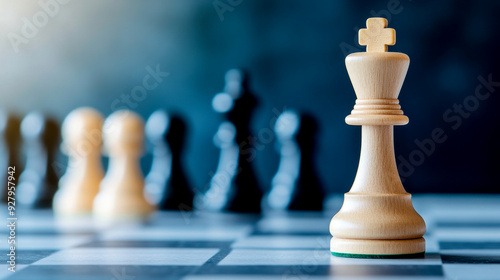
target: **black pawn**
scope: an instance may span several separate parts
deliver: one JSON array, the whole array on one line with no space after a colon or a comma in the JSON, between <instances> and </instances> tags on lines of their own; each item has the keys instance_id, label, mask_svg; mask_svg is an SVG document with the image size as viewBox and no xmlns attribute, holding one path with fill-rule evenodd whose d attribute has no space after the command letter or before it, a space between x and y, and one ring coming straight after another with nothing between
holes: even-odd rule
<instances>
[{"instance_id":1,"label":"black pawn","mask_svg":"<svg viewBox=\"0 0 500 280\"><path fill-rule=\"evenodd\" d=\"M214 110L224 115L227 120L221 124L217 133L214 138L214 142L221 150L220 158L216 173L212 177L209 188L203 198L204 207L214 210L236 212L256 213L261 211L262 192L257 180L252 164L253 159L251 151L253 138L249 128L253 112L257 105L257 98L248 90L248 78L241 70L233 69L226 72L224 92L217 94L214 98L212 103Z\"/></svg>"},{"instance_id":2,"label":"black pawn","mask_svg":"<svg viewBox=\"0 0 500 280\"><path fill-rule=\"evenodd\" d=\"M277 137L280 160L279 168L272 181L271 189L266 198L267 203L272 209L287 210L296 210L319 211L323 210L323 205L324 195L322 189L321 184L316 172L314 158L316 144L315 141L318 125L314 118L308 115L301 115L291 110L287 110L282 113L277 120L275 127L275 133Z\"/></svg>"},{"instance_id":3,"label":"black pawn","mask_svg":"<svg viewBox=\"0 0 500 280\"><path fill-rule=\"evenodd\" d=\"M59 142L59 127L55 121L47 118L38 112L34 112L27 115L21 123L21 134L26 157L26 164L24 170L21 174L19 180L16 193L16 199L23 206L31 208L50 208L52 205L52 200L57 188L58 179L55 171L53 168L54 158Z\"/></svg>"},{"instance_id":4,"label":"black pawn","mask_svg":"<svg viewBox=\"0 0 500 280\"><path fill-rule=\"evenodd\" d=\"M180 117L168 114L162 110L158 110L153 113L146 122L146 135L151 146L151 150L153 155L151 170L146 177L146 193L151 202L157 205L160 210L181 210L185 211L192 210L194 194L189 184L182 165L182 154L186 136L186 124Z\"/></svg>"},{"instance_id":5,"label":"black pawn","mask_svg":"<svg viewBox=\"0 0 500 280\"><path fill-rule=\"evenodd\" d=\"M13 174L14 180L11 180L12 183L17 185L17 181L22 168L19 165L19 157L18 159L19 152L20 134L19 130L20 122L19 118L4 111L0 111L0 178L0 182L4 182L0 195L0 202L8 202L8 187L7 180L10 175L7 172L8 168L11 167L15 168L15 172Z\"/></svg>"}]
</instances>

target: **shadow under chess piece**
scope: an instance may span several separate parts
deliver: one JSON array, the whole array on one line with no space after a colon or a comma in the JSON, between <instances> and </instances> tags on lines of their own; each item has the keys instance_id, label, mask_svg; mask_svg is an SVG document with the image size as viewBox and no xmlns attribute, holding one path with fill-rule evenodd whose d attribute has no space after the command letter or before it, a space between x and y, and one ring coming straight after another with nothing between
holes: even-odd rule
<instances>
[{"instance_id":1,"label":"shadow under chess piece","mask_svg":"<svg viewBox=\"0 0 500 280\"><path fill-rule=\"evenodd\" d=\"M262 192L257 180L252 164L253 159L248 151L252 148L252 135L250 131L250 121L254 110L257 105L257 99L248 89L248 79L242 71L237 69L227 71L225 78L225 87L224 92L217 94L214 98L212 104L214 110L224 115L228 121L222 123L214 138L214 143L221 149L217 170L211 179L209 188L202 198L201 207L213 210L222 211L257 213L261 211Z\"/></svg>"},{"instance_id":2,"label":"shadow under chess piece","mask_svg":"<svg viewBox=\"0 0 500 280\"><path fill-rule=\"evenodd\" d=\"M68 217L85 216L92 213L93 201L98 192L100 183L104 176L101 158L103 116L97 111L91 108L84 107L73 110L65 119L62 126L62 139L61 150L68 155L68 165L65 173L59 181L59 188L55 195L53 205L55 214L60 217Z\"/></svg>"},{"instance_id":3,"label":"shadow under chess piece","mask_svg":"<svg viewBox=\"0 0 500 280\"><path fill-rule=\"evenodd\" d=\"M147 201L144 195L144 178L139 164L144 148L144 123L141 117L132 111L124 110L113 112L105 121L103 127L103 147L104 151L109 157L109 166L104 178L100 183L99 192L95 198L93 204L93 215L98 221L105 224L119 222L133 223L146 221L155 208Z\"/></svg>"},{"instance_id":4,"label":"shadow under chess piece","mask_svg":"<svg viewBox=\"0 0 500 280\"><path fill-rule=\"evenodd\" d=\"M7 172L9 167L15 167L14 178L11 182L17 185L17 181L21 172L21 167L19 164L19 149L21 141L20 132L20 120L17 116L10 114L5 111L0 111L0 169L3 173L0 173L0 181L5 183L0 191L0 202L8 202L8 177L10 176Z\"/></svg>"},{"instance_id":5,"label":"shadow under chess piece","mask_svg":"<svg viewBox=\"0 0 500 280\"><path fill-rule=\"evenodd\" d=\"M21 132L26 158L26 162L25 167L19 178L19 183L16 189L16 199L22 206L32 208L50 208L52 205L52 200L57 188L57 183L58 179L55 171L52 165L55 161L55 156L59 143L59 126L54 120L47 118L38 112L33 112L24 117L21 123Z\"/></svg>"},{"instance_id":6,"label":"shadow under chess piece","mask_svg":"<svg viewBox=\"0 0 500 280\"><path fill-rule=\"evenodd\" d=\"M275 125L275 133L278 143L280 158L279 168L272 181L271 189L266 198L267 205L272 209L283 210L299 210L322 211L324 196L322 189L321 184L315 169L314 154L316 146L315 139L318 125L314 118L308 115L301 115L291 110L286 110L278 118Z\"/></svg>"},{"instance_id":7,"label":"shadow under chess piece","mask_svg":"<svg viewBox=\"0 0 500 280\"><path fill-rule=\"evenodd\" d=\"M153 204L158 205L158 209L163 210L176 210L189 211L193 209L193 200L194 194L189 184L184 170L182 164L182 154L186 138L186 124L179 116L169 115L165 110L157 110L147 119L145 131L147 138L151 145L151 149L153 156L151 169L146 178L146 185L145 190L148 200Z\"/></svg>"}]
</instances>

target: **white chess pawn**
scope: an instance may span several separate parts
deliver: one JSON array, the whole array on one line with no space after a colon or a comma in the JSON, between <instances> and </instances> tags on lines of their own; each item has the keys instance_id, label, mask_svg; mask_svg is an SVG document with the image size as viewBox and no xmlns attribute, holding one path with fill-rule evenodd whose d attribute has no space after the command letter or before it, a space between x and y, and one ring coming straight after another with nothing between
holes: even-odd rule
<instances>
[{"instance_id":1,"label":"white chess pawn","mask_svg":"<svg viewBox=\"0 0 500 280\"><path fill-rule=\"evenodd\" d=\"M98 192L100 183L104 175L101 159L102 135L103 116L97 111L91 108L83 108L72 111L65 119L62 126L62 136L63 142L61 148L64 153L69 157L66 173L62 176L59 182L59 188L54 197L53 205L54 213L58 216L85 216L91 214L92 210L93 201Z\"/></svg>"},{"instance_id":2,"label":"white chess pawn","mask_svg":"<svg viewBox=\"0 0 500 280\"><path fill-rule=\"evenodd\" d=\"M106 221L141 221L148 217L154 209L152 205L147 202L143 193L144 189L144 176L140 168L140 157L142 156L144 148L144 122L139 115L133 112L125 110L121 110L112 114L105 120L103 128L103 139L104 151L109 157L109 166L106 174L100 185L100 190L94 201L93 210L94 217L99 220Z\"/></svg>"}]
</instances>

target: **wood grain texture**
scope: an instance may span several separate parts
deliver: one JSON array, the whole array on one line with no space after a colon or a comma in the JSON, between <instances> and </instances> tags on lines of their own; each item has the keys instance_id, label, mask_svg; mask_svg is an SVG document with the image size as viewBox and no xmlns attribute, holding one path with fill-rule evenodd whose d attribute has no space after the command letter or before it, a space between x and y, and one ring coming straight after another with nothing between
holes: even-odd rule
<instances>
[{"instance_id":1,"label":"wood grain texture","mask_svg":"<svg viewBox=\"0 0 500 280\"><path fill-rule=\"evenodd\" d=\"M349 254L372 255L403 255L420 253L425 251L425 242L424 238L396 240L370 240L344 239L340 239L333 237L330 244L332 248L336 248L335 252L349 252Z\"/></svg>"},{"instance_id":2,"label":"wood grain texture","mask_svg":"<svg viewBox=\"0 0 500 280\"><path fill-rule=\"evenodd\" d=\"M335 253L358 255L403 255L425 252L425 241L422 237L426 230L425 222L414 209L411 200L411 195L406 192L400 179L396 165L393 138L394 125L406 125L409 119L403 114L398 97L409 66L409 57L401 53L388 53L380 49L380 42L385 47L393 41L389 32L379 32L381 38L366 38L367 34L360 31L360 44L362 40L367 46L367 53L355 53L346 57L346 67L357 96L356 104L350 115L346 117L346 124L362 126L362 142L360 159L357 174L351 189L345 196L344 203L341 209L331 220L330 231L333 237L331 241L331 251ZM367 24L369 30L373 25L388 24L380 19L368 19ZM372 43L379 47L374 50L368 49Z\"/></svg>"},{"instance_id":3,"label":"wood grain texture","mask_svg":"<svg viewBox=\"0 0 500 280\"><path fill-rule=\"evenodd\" d=\"M387 45L394 45L396 41L395 30L391 28L387 28L388 21L384 18L370 18L366 20L367 29L360 29L358 34L359 40L359 44L362 45L367 46L366 51L369 52L387 52Z\"/></svg>"}]
</instances>

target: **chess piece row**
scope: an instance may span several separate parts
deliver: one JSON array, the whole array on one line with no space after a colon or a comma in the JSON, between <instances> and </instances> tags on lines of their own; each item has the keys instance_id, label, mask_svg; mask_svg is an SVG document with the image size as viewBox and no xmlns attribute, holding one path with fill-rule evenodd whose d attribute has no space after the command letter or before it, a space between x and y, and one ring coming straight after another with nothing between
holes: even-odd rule
<instances>
[{"instance_id":1,"label":"chess piece row","mask_svg":"<svg viewBox=\"0 0 500 280\"><path fill-rule=\"evenodd\" d=\"M89 108L82 108L74 111L67 117L62 127L63 149L69 157L68 169L59 182L59 189L54 198L54 212L61 216L85 215L91 211L101 220L117 220L147 217L155 205L162 210L191 210L193 206L193 192L182 169L181 156L185 126L179 118L171 117L164 111L157 111L151 115L144 127L139 116L129 111L119 111L114 113L103 122L99 112ZM304 149L302 155L299 146L308 146L311 134L307 129L314 129L312 118L305 116L301 118L294 111L285 111L277 121L277 133L282 152L280 167L273 181L273 186L266 200L269 206L276 209L305 210L321 210L323 198L319 183L314 177L311 153ZM261 192L257 185L248 184L258 180L248 180L252 170L249 161L235 161L238 170L221 191L220 186L212 184L207 193L200 193L196 196L208 204L198 204L199 209L240 212L260 212ZM221 149L221 160L218 169L227 169L228 160L239 157L236 136L236 129L229 128L230 123L223 123L215 137ZM151 169L144 181L138 164L142 151L144 131L153 146L153 160ZM100 158L101 142L102 135L103 152L109 157L109 166L106 175L103 174ZM302 123L310 122L311 126L301 126ZM215 196L211 194L217 187L218 192Z\"/></svg>"},{"instance_id":2,"label":"chess piece row","mask_svg":"<svg viewBox=\"0 0 500 280\"><path fill-rule=\"evenodd\" d=\"M118 111L110 115L104 123L100 113L90 108L80 108L70 113L66 118L62 126L63 150L69 157L68 166L65 174L61 177L58 190L54 198L54 213L62 217L86 215L92 211L97 218L105 220L110 219L116 220L137 218L141 219L147 217L153 210L153 206L147 201L143 192L144 188L144 178L140 169L139 160L143 152L144 132L144 124L142 119L136 114L130 111ZM106 174L104 175L101 159L101 147L109 159L109 165Z\"/></svg>"},{"instance_id":3,"label":"chess piece row","mask_svg":"<svg viewBox=\"0 0 500 280\"><path fill-rule=\"evenodd\" d=\"M58 148L59 134L59 127L55 120L48 118L37 112L33 112L25 116L22 122L14 115L2 111L0 115L0 148L2 151L0 159L2 170L6 170L10 167L13 170L11 178L15 178L12 183L18 183L15 192L16 205L27 206L33 208L44 208L52 206L52 197L56 191L58 177L55 170L51 164L56 161L54 157ZM26 158L24 171L21 174L19 155L19 151L21 147L21 137ZM0 193L0 198L2 202L7 202L7 184L5 184L3 189ZM7 182L7 172L0 172L0 178Z\"/></svg>"},{"instance_id":4,"label":"chess piece row","mask_svg":"<svg viewBox=\"0 0 500 280\"><path fill-rule=\"evenodd\" d=\"M213 98L212 106L214 110L222 114L226 119L220 125L213 142L221 149L218 167L210 182L209 189L196 197L196 206L202 209L221 210L237 212L260 212L262 204L273 209L288 210L322 210L324 194L314 166L315 133L317 129L317 125L313 117L306 114L300 114L292 110L286 110L277 119L274 131L277 139L280 162L277 172L273 178L270 190L261 204L263 195L252 165L253 160L251 155L245 152L241 143L246 143L245 150L254 143L248 143L248 139L253 139L250 127L250 121L254 110L257 105L257 100L249 88L248 75L239 69L232 69L226 73L224 90Z\"/></svg>"},{"instance_id":5,"label":"chess piece row","mask_svg":"<svg viewBox=\"0 0 500 280\"><path fill-rule=\"evenodd\" d=\"M186 126L182 118L160 110L153 113L144 124L140 116L133 112L124 110L115 112L106 119L97 111L91 108L79 108L70 113L65 119L61 128L62 144L61 151L68 156L68 163L64 174L58 182L54 167L54 153L58 146L59 130L56 123L39 113L28 114L21 122L21 134L26 152L26 166L20 177L17 192L18 203L33 208L54 207L55 212L61 216L87 215L92 212L103 218L109 217L118 218L147 216L156 207L162 210L193 210L193 200L199 209L206 210L241 212L260 212L262 204L274 209L291 210L322 210L323 192L314 168L314 136L317 125L311 116L288 110L282 113L276 121L275 130L280 161L278 170L272 181L270 191L265 197L256 177L251 160L243 153L240 143L252 137L249 126L253 110L257 103L254 95L248 90L248 78L241 70L233 69L226 74L226 85L223 91L214 97L213 108L224 115L226 119L220 126L214 137L214 144L220 148L219 165L207 191L194 191L183 169L182 155L185 138ZM138 162L142 156L145 137L151 146L152 162L150 171L144 179ZM2 131L4 136L0 142L7 149L13 141L8 142L6 136L15 134L7 130L16 125L6 124ZM218 172L226 172L232 168L229 179L222 182L218 180ZM102 164L102 155L109 157L109 164L106 175Z\"/></svg>"}]
</instances>

